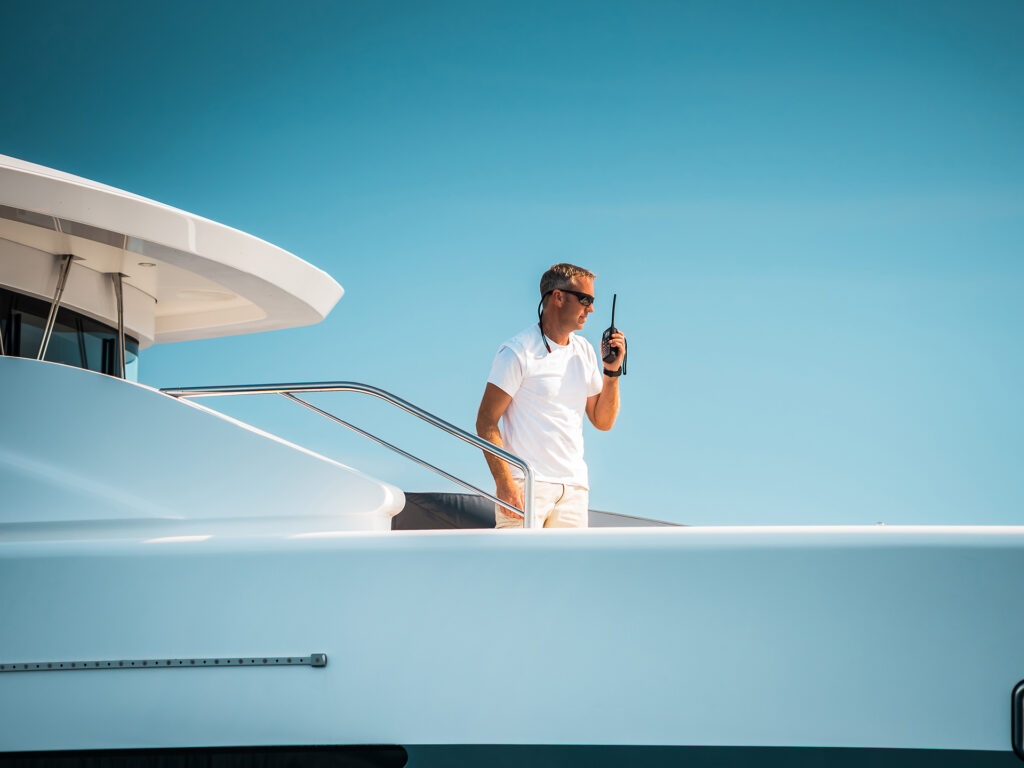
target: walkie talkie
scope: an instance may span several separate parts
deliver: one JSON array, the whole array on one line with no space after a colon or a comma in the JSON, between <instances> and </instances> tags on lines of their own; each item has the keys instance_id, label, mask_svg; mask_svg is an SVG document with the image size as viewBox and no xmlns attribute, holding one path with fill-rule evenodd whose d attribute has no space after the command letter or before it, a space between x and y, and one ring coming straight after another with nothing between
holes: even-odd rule
<instances>
[{"instance_id":1,"label":"walkie talkie","mask_svg":"<svg viewBox=\"0 0 1024 768\"><path fill-rule=\"evenodd\" d=\"M611 337L617 330L614 323L617 294L613 294L613 304L611 324L602 334L601 348L602 360L606 363L610 364L615 362L618 358L619 350L610 346L610 341ZM621 372L624 376L626 372L625 358L621 367Z\"/></svg>"}]
</instances>

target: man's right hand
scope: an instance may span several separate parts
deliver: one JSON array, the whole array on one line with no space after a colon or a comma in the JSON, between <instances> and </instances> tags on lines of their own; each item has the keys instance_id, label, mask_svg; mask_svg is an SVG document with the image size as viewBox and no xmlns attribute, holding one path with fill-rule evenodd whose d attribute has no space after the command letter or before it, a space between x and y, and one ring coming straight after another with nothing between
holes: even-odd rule
<instances>
[{"instance_id":1,"label":"man's right hand","mask_svg":"<svg viewBox=\"0 0 1024 768\"><path fill-rule=\"evenodd\" d=\"M506 486L499 487L496 494L499 499L520 509L525 509L523 490L514 482ZM499 510L507 516L523 519L523 515L503 507Z\"/></svg>"}]
</instances>

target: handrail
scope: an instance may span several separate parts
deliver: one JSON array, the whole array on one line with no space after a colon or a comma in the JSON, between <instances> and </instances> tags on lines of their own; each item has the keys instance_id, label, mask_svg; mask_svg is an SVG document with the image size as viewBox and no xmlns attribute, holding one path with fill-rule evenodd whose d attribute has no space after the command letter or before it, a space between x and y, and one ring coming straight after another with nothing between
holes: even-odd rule
<instances>
[{"instance_id":1,"label":"handrail","mask_svg":"<svg viewBox=\"0 0 1024 768\"><path fill-rule=\"evenodd\" d=\"M279 394L393 451L490 500L524 519L524 528L536 527L533 508L534 490L533 470L525 460L473 434L466 431L391 393L374 386L355 382L325 382L254 385L210 386L160 389L162 393L178 398L190 398L235 395ZM327 412L296 396L296 393L314 393L335 391L359 392L379 398L423 420L455 437L520 468L524 474L524 506L522 510L471 484Z\"/></svg>"}]
</instances>

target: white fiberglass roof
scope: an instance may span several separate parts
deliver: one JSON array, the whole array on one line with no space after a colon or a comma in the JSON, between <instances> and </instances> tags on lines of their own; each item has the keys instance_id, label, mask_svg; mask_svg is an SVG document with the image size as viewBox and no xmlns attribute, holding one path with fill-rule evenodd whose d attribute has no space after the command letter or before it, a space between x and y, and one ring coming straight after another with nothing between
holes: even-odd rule
<instances>
[{"instance_id":1,"label":"white fiberglass roof","mask_svg":"<svg viewBox=\"0 0 1024 768\"><path fill-rule=\"evenodd\" d=\"M328 274L288 252L251 235L186 212L98 183L0 154L0 242L14 243L0 253L74 254L75 268L101 273L121 272L125 283L153 299L152 343L206 338L307 325L322 321L340 298L344 290Z\"/></svg>"}]
</instances>

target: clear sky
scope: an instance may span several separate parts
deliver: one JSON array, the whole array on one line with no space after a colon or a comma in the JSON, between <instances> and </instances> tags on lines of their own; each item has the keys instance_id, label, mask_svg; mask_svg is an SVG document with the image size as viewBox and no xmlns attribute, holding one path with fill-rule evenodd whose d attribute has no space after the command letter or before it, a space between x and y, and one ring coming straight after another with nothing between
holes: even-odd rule
<instances>
[{"instance_id":1,"label":"clear sky","mask_svg":"<svg viewBox=\"0 0 1024 768\"><path fill-rule=\"evenodd\" d=\"M155 386L354 379L382 386L470 430L497 345L535 320L538 276L552 263L569 260L597 272L598 303L583 335L597 343L618 293L617 323L631 344L619 422L610 433L586 432L594 508L691 523L1024 523L1024 2L884 2L341 2L8 2L3 3L4 106L0 111L0 152L103 182L233 226L277 244L334 275L347 292L327 321L315 327L150 348L141 357L140 380ZM458 490L277 400L216 405L410 490ZM354 395L335 395L318 402L483 484L489 480L482 457Z\"/></svg>"}]
</instances>

